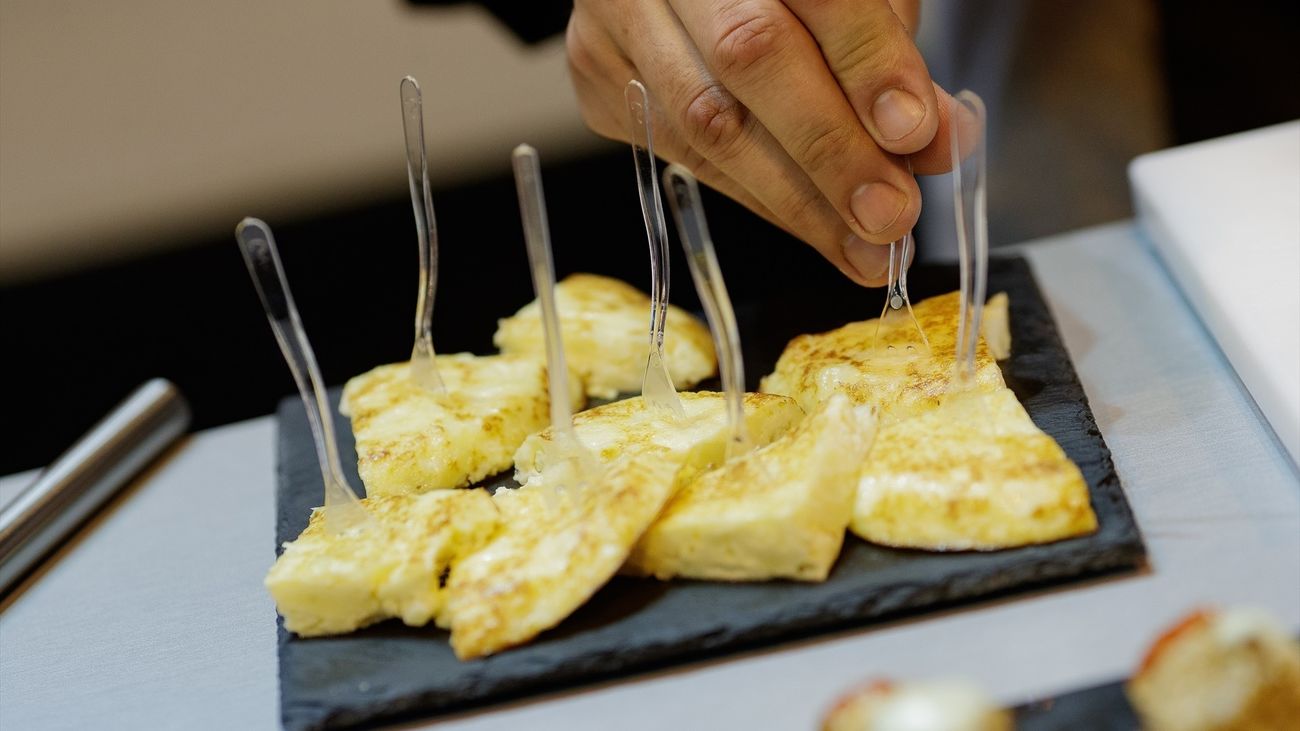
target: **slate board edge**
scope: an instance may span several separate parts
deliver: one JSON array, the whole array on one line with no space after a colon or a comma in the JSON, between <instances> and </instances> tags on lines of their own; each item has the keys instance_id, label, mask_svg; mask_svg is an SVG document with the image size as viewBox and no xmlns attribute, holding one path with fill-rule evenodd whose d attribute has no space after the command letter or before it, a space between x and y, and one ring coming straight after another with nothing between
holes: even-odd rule
<instances>
[{"instance_id":1,"label":"slate board edge","mask_svg":"<svg viewBox=\"0 0 1300 731\"><path fill-rule=\"evenodd\" d=\"M1123 549L1098 554L1080 571L1064 569L1041 571L1032 579L1005 578L999 588L990 589L988 580L965 589L946 589L944 599L925 598L926 587L905 587L883 602L878 595L869 603L888 606L814 620L796 629L789 625L717 639L708 633L690 639L698 643L688 651L676 646L664 646L653 652L643 651L636 661L623 663L615 674L600 669L606 658L594 656L586 663L527 682L517 682L510 689L485 693L469 701L446 701L436 690L388 702L382 711L368 705L357 707L340 706L326 710L311 703L295 710L284 706L284 727L290 731L369 728L477 709L521 699L542 699L546 694L591 684L626 679L664 669L685 667L700 662L793 644L828 634L955 608L967 608L1036 591L1062 587L1062 580L1092 578L1123 573L1132 568L1132 561ZM276 622L282 652L289 637L280 619Z\"/></svg>"},{"instance_id":2,"label":"slate board edge","mask_svg":"<svg viewBox=\"0 0 1300 731\"><path fill-rule=\"evenodd\" d=\"M616 672L602 671L599 657L561 674L552 672L543 679L515 683L509 690L487 692L468 702L439 700L436 692L410 695L401 699L389 699L382 708L337 706L329 710L311 702L303 706L284 702L283 689L289 637L278 620L283 722L288 729L339 728L431 716L535 695L588 682L596 682L801 639L827 632L1018 593L1060 583L1064 579L1089 577L1140 567L1146 549L1120 486L1109 451L1101 437L1081 385L1059 335L1052 314L1027 263L1019 256L1000 260L1004 270L1022 269L1026 286L1032 287L1037 303L1013 300L1013 311L1023 309L1017 322L1024 323L1035 317L1045 322L1046 344L1067 354L1063 366L1069 369L1068 387L1078 393L1070 396L1084 407L1080 414L1091 438L1096 438L1102 478L1093 489L1093 500L1105 499L1121 516L1127 536L1109 542L1107 550L1089 554L1086 562L1069 566L1031 565L1018 568L1031 576L1002 576L998 582L984 578L965 587L951 583L942 589L942 601L928 595L925 587L904 587L892 597L873 596L832 615L801 619L796 627L787 622L781 627L735 634L718 639L715 633L689 639L699 642L684 652L681 645L644 649L636 661L622 664ZM281 432L277 470L281 485L289 484L289 476L283 461L287 435ZM300 526L306 516L277 516L277 532L290 538L298 532L281 522L282 517ZM280 424L301 407L294 399L285 399L279 414ZM1004 276L1017 276L1009 270Z\"/></svg>"},{"instance_id":3,"label":"slate board edge","mask_svg":"<svg viewBox=\"0 0 1300 731\"><path fill-rule=\"evenodd\" d=\"M1028 702L1015 707L1013 711L1016 731L1075 731L1081 729L1092 731L1139 731L1140 724L1135 711L1125 694L1125 680L1085 688L1045 699Z\"/></svg>"}]
</instances>

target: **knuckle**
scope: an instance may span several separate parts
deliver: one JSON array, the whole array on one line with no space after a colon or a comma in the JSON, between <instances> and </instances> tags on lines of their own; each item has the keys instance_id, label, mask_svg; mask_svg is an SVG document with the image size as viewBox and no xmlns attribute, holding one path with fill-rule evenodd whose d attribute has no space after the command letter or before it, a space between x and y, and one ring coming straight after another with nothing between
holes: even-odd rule
<instances>
[{"instance_id":1,"label":"knuckle","mask_svg":"<svg viewBox=\"0 0 1300 731\"><path fill-rule=\"evenodd\" d=\"M818 240L825 237L824 232L827 226L827 214L825 201L818 193L802 188L796 188L779 202L775 212L783 220L790 229L802 238L809 240Z\"/></svg>"},{"instance_id":2,"label":"knuckle","mask_svg":"<svg viewBox=\"0 0 1300 731\"><path fill-rule=\"evenodd\" d=\"M891 72L899 66L901 51L896 42L896 35L888 29L872 26L845 39L845 43L831 55L830 64L834 72L853 78L876 77Z\"/></svg>"},{"instance_id":3,"label":"knuckle","mask_svg":"<svg viewBox=\"0 0 1300 731\"><path fill-rule=\"evenodd\" d=\"M685 107L683 124L690 145L707 156L720 157L735 149L745 133L748 112L732 95L719 85L710 83L694 95Z\"/></svg>"},{"instance_id":4,"label":"knuckle","mask_svg":"<svg viewBox=\"0 0 1300 731\"><path fill-rule=\"evenodd\" d=\"M857 91L872 92L888 86L901 84L904 80L905 53L886 32L863 33L853 38L831 58L830 64L834 73L838 76L869 87Z\"/></svg>"},{"instance_id":5,"label":"knuckle","mask_svg":"<svg viewBox=\"0 0 1300 731\"><path fill-rule=\"evenodd\" d=\"M797 162L813 177L839 168L845 164L846 150L851 149L852 132L847 126L833 125L816 129L805 135L796 142L792 151Z\"/></svg>"},{"instance_id":6,"label":"knuckle","mask_svg":"<svg viewBox=\"0 0 1300 731\"><path fill-rule=\"evenodd\" d=\"M734 21L726 25L713 47L713 59L718 72L725 75L744 74L762 63L775 57L787 46L794 30L790 20L769 14L759 9L751 9L747 12L736 12Z\"/></svg>"}]
</instances>

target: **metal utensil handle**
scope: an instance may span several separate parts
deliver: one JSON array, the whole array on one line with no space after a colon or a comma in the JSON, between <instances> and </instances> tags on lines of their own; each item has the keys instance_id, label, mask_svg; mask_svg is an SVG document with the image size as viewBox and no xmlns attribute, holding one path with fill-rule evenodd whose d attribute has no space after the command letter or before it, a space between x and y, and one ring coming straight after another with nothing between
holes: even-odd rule
<instances>
[{"instance_id":1,"label":"metal utensil handle","mask_svg":"<svg viewBox=\"0 0 1300 731\"><path fill-rule=\"evenodd\" d=\"M137 389L40 474L37 480L0 511L0 596L5 592L145 467L187 430L190 420L190 408L174 384L162 379L152 379Z\"/></svg>"}]
</instances>

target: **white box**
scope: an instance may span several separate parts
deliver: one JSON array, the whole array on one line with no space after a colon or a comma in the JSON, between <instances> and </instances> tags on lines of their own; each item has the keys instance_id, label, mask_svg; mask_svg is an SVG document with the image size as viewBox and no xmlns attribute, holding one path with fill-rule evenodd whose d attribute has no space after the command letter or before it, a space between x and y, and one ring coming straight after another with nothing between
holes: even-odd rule
<instances>
[{"instance_id":1,"label":"white box","mask_svg":"<svg viewBox=\"0 0 1300 731\"><path fill-rule=\"evenodd\" d=\"M1140 223L1183 292L1227 358L1292 459L1300 465L1300 125L1298 121L1140 156L1128 168Z\"/></svg>"}]
</instances>

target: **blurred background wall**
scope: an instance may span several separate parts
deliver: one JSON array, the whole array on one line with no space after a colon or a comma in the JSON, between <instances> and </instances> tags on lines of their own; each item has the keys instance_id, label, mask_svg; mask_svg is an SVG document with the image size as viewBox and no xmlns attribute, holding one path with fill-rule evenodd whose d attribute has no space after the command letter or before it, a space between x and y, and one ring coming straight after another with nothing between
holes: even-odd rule
<instances>
[{"instance_id":1,"label":"blurred background wall","mask_svg":"<svg viewBox=\"0 0 1300 731\"><path fill-rule=\"evenodd\" d=\"M269 412L292 388L230 235L240 216L257 214L275 226L290 279L327 380L336 384L374 365L407 357L415 295L416 257L403 158L397 84L409 72L423 83L443 264L434 329L440 351L489 351L495 322L532 298L507 160L511 147L526 140L542 150L559 273L585 270L617 275L643 288L648 284L644 238L627 151L584 130L567 80L561 37L527 44L475 3L427 8L393 0L227 0L223 2L0 0L0 354L10 415L0 447L0 474L46 463L132 388L151 376L171 377L192 400L199 429ZM1110 0L926 0L921 42L935 77L951 87L969 86L995 102L990 194L993 243L1006 243L1130 215L1124 165L1136 153L1300 117L1294 70L1300 39L1296 3ZM737 301L763 297L766 277L837 281L839 275L817 255L718 195L705 198L730 290ZM690 308L696 301L677 250L672 300ZM940 230L919 232L920 247L940 252L946 217L926 208Z\"/></svg>"},{"instance_id":2,"label":"blurred background wall","mask_svg":"<svg viewBox=\"0 0 1300 731\"><path fill-rule=\"evenodd\" d=\"M397 83L408 72L421 80L433 131L428 143L435 183L446 186L503 169L507 151L525 137L555 157L570 157L597 144L583 126L567 80L561 38L540 46L525 46L476 5L426 11L395 0L344 2L337 0L223 0L216 2L53 0L0 0L0 271L0 282L13 282L184 244L257 209L268 219L306 216L323 210L374 203L405 191Z\"/></svg>"}]
</instances>

